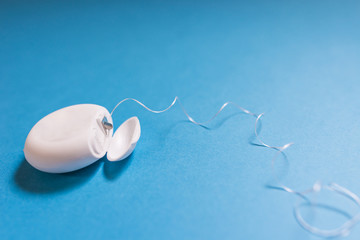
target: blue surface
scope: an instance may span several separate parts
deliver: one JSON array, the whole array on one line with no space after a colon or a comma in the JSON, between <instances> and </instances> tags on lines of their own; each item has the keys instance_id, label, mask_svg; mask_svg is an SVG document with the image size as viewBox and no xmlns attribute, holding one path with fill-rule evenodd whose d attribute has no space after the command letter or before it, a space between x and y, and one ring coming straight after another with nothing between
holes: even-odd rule
<instances>
[{"instance_id":1,"label":"blue surface","mask_svg":"<svg viewBox=\"0 0 360 240\"><path fill-rule=\"evenodd\" d=\"M309 188L317 179L325 183L334 181L360 194L360 107L360 4L355 1L306 1L293 2L253 1L249 2L209 1L194 3L190 1L157 1L106 3L61 1L57 2L2 2L0 6L0 100L1 119L0 132L0 239L263 239L289 240L319 239L304 231L294 220L292 209L297 200L287 193L266 188L272 182L271 167L272 150L251 145L254 119L229 108L212 124L213 130L207 130L188 123L179 106L161 115L150 114L132 102L119 107L114 117L117 126L127 118L137 114L142 124L142 135L134 154L122 163L112 163L102 160L82 170L70 174L53 175L39 172L26 163L22 150L28 132L39 119L56 109L77 103L95 103L112 109L117 102L126 97L134 97L157 109L167 106L177 94L188 111L197 121L206 120L226 101L231 100L256 113L265 112L261 134L265 142L275 145L296 142L287 152L288 162L278 159L276 167L284 183L298 190ZM325 213L312 220L319 227L331 227L343 220L342 216ZM348 207L348 203L331 194L325 200L336 202L339 208ZM347 239L360 239L360 228L358 224Z\"/></svg>"}]
</instances>

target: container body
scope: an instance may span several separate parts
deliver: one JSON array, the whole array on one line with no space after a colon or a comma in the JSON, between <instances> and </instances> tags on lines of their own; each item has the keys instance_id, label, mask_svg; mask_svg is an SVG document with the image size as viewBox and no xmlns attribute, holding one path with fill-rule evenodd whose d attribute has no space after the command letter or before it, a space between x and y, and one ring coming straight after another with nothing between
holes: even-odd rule
<instances>
[{"instance_id":1,"label":"container body","mask_svg":"<svg viewBox=\"0 0 360 240\"><path fill-rule=\"evenodd\" d=\"M60 109L44 117L33 127L28 135L25 143L24 152L26 160L34 167L41 171L53 173L60 173L73 171L88 166L105 155L109 146L113 130L106 130L101 126L101 121L105 116L112 125L112 119L110 113L102 106L91 104L79 104Z\"/></svg>"}]
</instances>

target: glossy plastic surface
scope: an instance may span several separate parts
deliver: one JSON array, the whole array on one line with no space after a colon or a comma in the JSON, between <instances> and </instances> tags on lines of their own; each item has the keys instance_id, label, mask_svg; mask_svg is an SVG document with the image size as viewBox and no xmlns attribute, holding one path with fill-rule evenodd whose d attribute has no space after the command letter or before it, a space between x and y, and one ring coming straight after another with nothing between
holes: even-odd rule
<instances>
[{"instance_id":1,"label":"glossy plastic surface","mask_svg":"<svg viewBox=\"0 0 360 240\"><path fill-rule=\"evenodd\" d=\"M110 144L107 155L108 161L119 161L124 159L128 157L133 151L140 137L141 132L140 123L137 117L132 117L124 122L115 132Z\"/></svg>"},{"instance_id":2,"label":"glossy plastic surface","mask_svg":"<svg viewBox=\"0 0 360 240\"><path fill-rule=\"evenodd\" d=\"M60 173L74 171L89 165L105 155L111 140L112 130L105 132L100 124L98 120L107 117L108 121L112 123L111 117L108 111L103 107L91 104L81 104L63 108L52 113L41 119L31 130L25 142L24 153L27 160L34 167L42 171L53 173Z\"/></svg>"}]
</instances>

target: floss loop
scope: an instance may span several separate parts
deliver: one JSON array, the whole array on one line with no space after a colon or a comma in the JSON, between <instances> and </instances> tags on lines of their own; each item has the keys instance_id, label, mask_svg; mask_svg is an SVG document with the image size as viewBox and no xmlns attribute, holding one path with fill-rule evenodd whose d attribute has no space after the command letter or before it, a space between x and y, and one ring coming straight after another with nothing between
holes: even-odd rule
<instances>
[{"instance_id":1,"label":"floss loop","mask_svg":"<svg viewBox=\"0 0 360 240\"><path fill-rule=\"evenodd\" d=\"M300 203L294 207L294 215L297 221L303 229L316 235L328 238L332 237L344 237L350 234L350 230L357 224L360 219L360 211L347 221L343 223L340 227L329 230L325 230L317 228L312 226L304 220L300 212ZM320 192L321 188L325 188L336 193L344 196L348 198L354 202L360 208L360 200L358 196L354 193L343 187L335 183L331 183L331 184L323 186L322 187L320 183L316 188L315 184L312 192Z\"/></svg>"}]
</instances>

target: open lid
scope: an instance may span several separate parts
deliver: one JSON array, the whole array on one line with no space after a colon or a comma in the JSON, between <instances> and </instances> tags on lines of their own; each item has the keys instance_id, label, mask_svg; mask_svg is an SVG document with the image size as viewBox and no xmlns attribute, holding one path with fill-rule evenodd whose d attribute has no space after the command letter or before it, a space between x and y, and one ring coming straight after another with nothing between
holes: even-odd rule
<instances>
[{"instance_id":1,"label":"open lid","mask_svg":"<svg viewBox=\"0 0 360 240\"><path fill-rule=\"evenodd\" d=\"M121 125L115 132L111 140L109 148L108 147L107 157L109 161L119 161L124 159L130 155L133 151L136 145L136 144L140 137L141 131L139 119L136 117L131 117L123 123Z\"/></svg>"}]
</instances>

